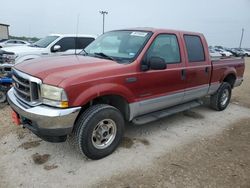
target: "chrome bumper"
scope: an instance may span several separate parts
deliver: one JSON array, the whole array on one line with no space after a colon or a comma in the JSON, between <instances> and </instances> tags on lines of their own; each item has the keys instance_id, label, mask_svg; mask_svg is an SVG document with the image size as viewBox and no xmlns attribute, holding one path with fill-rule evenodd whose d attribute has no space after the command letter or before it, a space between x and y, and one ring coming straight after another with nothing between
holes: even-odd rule
<instances>
[{"instance_id":1,"label":"chrome bumper","mask_svg":"<svg viewBox=\"0 0 250 188\"><path fill-rule=\"evenodd\" d=\"M66 109L61 109L50 107L44 105L34 106L36 107L31 107L27 105L22 102L15 96L13 88L7 92L8 101L11 107L15 112L19 114L20 117L28 120L35 124L36 128L41 129L53 130L60 129L67 129L72 130L75 121L81 109L81 107L70 108Z\"/></svg>"}]
</instances>

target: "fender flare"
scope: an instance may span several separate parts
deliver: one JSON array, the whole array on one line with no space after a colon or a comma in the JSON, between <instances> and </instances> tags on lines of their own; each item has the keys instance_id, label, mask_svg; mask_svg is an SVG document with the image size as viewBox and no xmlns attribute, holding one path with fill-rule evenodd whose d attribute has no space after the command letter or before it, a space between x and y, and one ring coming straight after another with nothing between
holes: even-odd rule
<instances>
[{"instance_id":1,"label":"fender flare","mask_svg":"<svg viewBox=\"0 0 250 188\"><path fill-rule=\"evenodd\" d=\"M113 83L107 83L103 84L100 84L93 86L89 88L83 92L73 101L72 100L73 106L83 106L94 99L102 96L113 95L119 96L123 98L129 103L133 102L134 96L134 94L126 87L125 86Z\"/></svg>"},{"instance_id":2,"label":"fender flare","mask_svg":"<svg viewBox=\"0 0 250 188\"><path fill-rule=\"evenodd\" d=\"M224 82L223 81L228 75L233 74L235 77L236 79L237 77L236 78L237 73L235 69L235 68L230 68L226 70L220 80L220 83Z\"/></svg>"}]
</instances>

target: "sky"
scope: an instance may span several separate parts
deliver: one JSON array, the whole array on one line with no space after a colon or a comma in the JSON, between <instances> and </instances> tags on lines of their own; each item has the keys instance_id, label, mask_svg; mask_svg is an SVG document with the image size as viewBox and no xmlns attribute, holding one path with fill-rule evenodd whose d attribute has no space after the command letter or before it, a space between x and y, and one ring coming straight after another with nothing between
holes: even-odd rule
<instances>
[{"instance_id":1,"label":"sky","mask_svg":"<svg viewBox=\"0 0 250 188\"><path fill-rule=\"evenodd\" d=\"M228 47L238 47L240 42L242 28L244 28L244 34L242 47L250 47L250 0L155 0L151 1L147 0L128 0L124 1L114 0L36 0L0 0L1 11L0 12L0 23L10 24L10 35L18 36L39 37L43 37L51 33L77 33L77 17L79 16L78 34L89 34L100 35L102 32L102 16L98 11L103 10L108 11L105 24L105 31L135 27L150 27L183 30L201 32L206 36L209 45L220 45Z\"/></svg>"}]
</instances>

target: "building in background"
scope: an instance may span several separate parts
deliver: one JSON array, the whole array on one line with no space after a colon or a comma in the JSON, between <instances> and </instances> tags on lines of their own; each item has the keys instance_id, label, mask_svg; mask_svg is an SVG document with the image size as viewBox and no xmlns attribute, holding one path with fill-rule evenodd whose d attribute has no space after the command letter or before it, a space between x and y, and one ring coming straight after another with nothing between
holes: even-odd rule
<instances>
[{"instance_id":1,"label":"building in background","mask_svg":"<svg viewBox=\"0 0 250 188\"><path fill-rule=\"evenodd\" d=\"M9 25L5 24L1 24L0 22L0 40L3 39L9 39Z\"/></svg>"}]
</instances>

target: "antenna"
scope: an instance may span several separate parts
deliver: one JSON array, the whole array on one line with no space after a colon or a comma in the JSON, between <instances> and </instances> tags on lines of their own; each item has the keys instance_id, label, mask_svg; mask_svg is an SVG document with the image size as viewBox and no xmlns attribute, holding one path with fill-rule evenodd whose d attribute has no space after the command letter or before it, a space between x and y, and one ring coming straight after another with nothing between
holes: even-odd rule
<instances>
[{"instance_id":1,"label":"antenna","mask_svg":"<svg viewBox=\"0 0 250 188\"><path fill-rule=\"evenodd\" d=\"M75 44L75 54L76 56L77 44L78 30L79 28L79 20L80 14L77 14L77 18L76 27L76 31Z\"/></svg>"}]
</instances>

